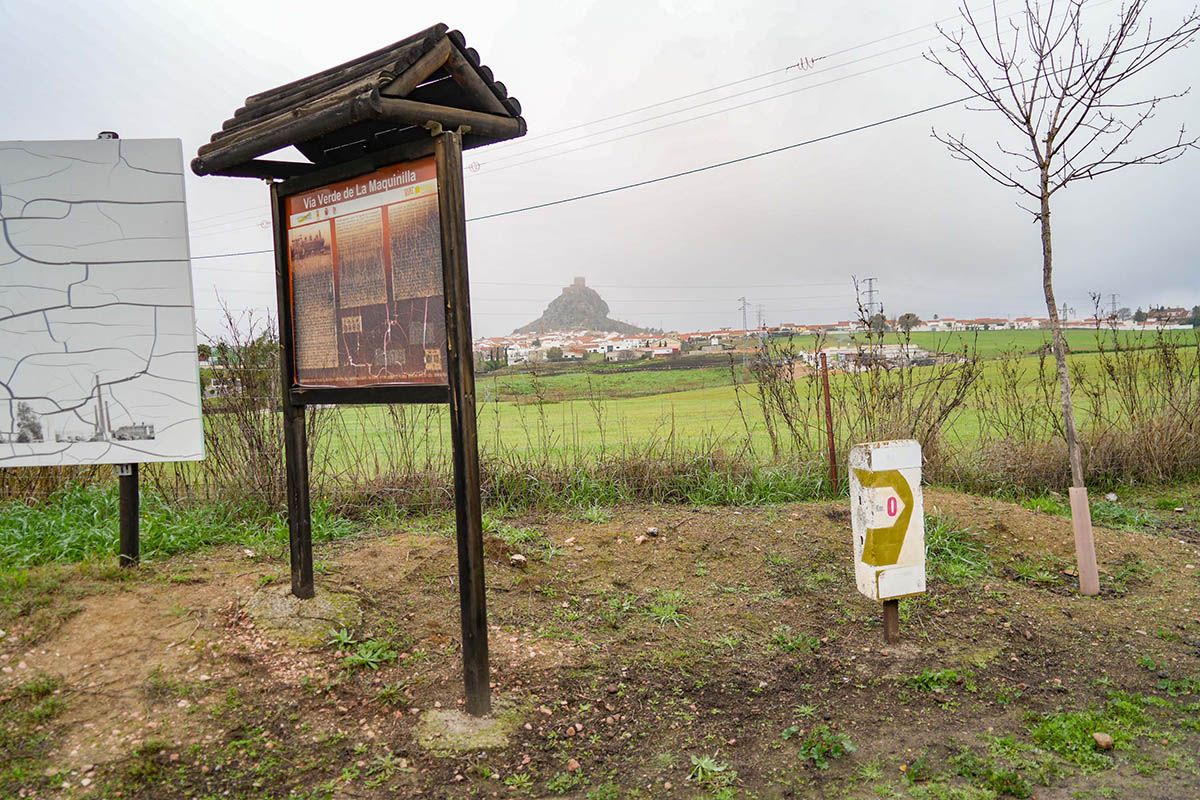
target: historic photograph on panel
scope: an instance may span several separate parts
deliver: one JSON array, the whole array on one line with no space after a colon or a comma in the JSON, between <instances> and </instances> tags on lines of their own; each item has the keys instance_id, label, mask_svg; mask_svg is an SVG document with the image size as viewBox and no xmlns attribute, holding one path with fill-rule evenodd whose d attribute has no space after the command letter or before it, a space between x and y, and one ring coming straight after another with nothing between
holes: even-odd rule
<instances>
[{"instance_id":1,"label":"historic photograph on panel","mask_svg":"<svg viewBox=\"0 0 1200 800\"><path fill-rule=\"evenodd\" d=\"M0 142L0 363L0 467L191 460L203 458L203 433L180 141L102 139L82 141Z\"/></svg>"},{"instance_id":2,"label":"historic photograph on panel","mask_svg":"<svg viewBox=\"0 0 1200 800\"><path fill-rule=\"evenodd\" d=\"M296 384L305 387L446 384L445 359L446 337L435 160L429 158L384 169L285 198L292 296Z\"/></svg>"}]
</instances>

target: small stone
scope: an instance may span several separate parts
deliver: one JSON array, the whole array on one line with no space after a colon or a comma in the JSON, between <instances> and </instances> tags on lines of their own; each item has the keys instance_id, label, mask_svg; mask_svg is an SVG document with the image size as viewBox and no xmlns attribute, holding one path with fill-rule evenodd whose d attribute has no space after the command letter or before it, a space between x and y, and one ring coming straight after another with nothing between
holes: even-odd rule
<instances>
[{"instance_id":1,"label":"small stone","mask_svg":"<svg viewBox=\"0 0 1200 800\"><path fill-rule=\"evenodd\" d=\"M1102 732L1093 732L1093 737L1096 747L1101 750L1111 750L1114 746L1114 740L1110 734Z\"/></svg>"},{"instance_id":2,"label":"small stone","mask_svg":"<svg viewBox=\"0 0 1200 800\"><path fill-rule=\"evenodd\" d=\"M668 791L672 789L673 784L669 781L665 781L663 785L664 790Z\"/></svg>"},{"instance_id":3,"label":"small stone","mask_svg":"<svg viewBox=\"0 0 1200 800\"><path fill-rule=\"evenodd\" d=\"M574 726L568 726L565 732L566 736L570 738L575 736L577 732Z\"/></svg>"},{"instance_id":4,"label":"small stone","mask_svg":"<svg viewBox=\"0 0 1200 800\"><path fill-rule=\"evenodd\" d=\"M640 535L635 538L635 543L639 544L644 543L648 538L644 535Z\"/></svg>"},{"instance_id":5,"label":"small stone","mask_svg":"<svg viewBox=\"0 0 1200 800\"><path fill-rule=\"evenodd\" d=\"M652 526L646 529L646 534L649 536L659 536L659 528Z\"/></svg>"},{"instance_id":6,"label":"small stone","mask_svg":"<svg viewBox=\"0 0 1200 800\"><path fill-rule=\"evenodd\" d=\"M1119 497L1113 492L1109 492L1104 495L1104 499L1108 502L1116 503Z\"/></svg>"},{"instance_id":7,"label":"small stone","mask_svg":"<svg viewBox=\"0 0 1200 800\"><path fill-rule=\"evenodd\" d=\"M92 778L85 777L80 780L80 785L85 787L89 786L92 782Z\"/></svg>"},{"instance_id":8,"label":"small stone","mask_svg":"<svg viewBox=\"0 0 1200 800\"><path fill-rule=\"evenodd\" d=\"M564 540L564 545L569 546L574 545L576 541L576 537L569 537Z\"/></svg>"},{"instance_id":9,"label":"small stone","mask_svg":"<svg viewBox=\"0 0 1200 800\"><path fill-rule=\"evenodd\" d=\"M523 726L525 730L532 730L533 728L532 724L527 722Z\"/></svg>"},{"instance_id":10,"label":"small stone","mask_svg":"<svg viewBox=\"0 0 1200 800\"><path fill-rule=\"evenodd\" d=\"M568 772L577 772L581 767L580 763L576 759L572 758L567 762L567 768Z\"/></svg>"},{"instance_id":11,"label":"small stone","mask_svg":"<svg viewBox=\"0 0 1200 800\"><path fill-rule=\"evenodd\" d=\"M1185 511L1184 507L1177 507L1173 509L1175 513L1182 513Z\"/></svg>"},{"instance_id":12,"label":"small stone","mask_svg":"<svg viewBox=\"0 0 1200 800\"><path fill-rule=\"evenodd\" d=\"M605 686L606 693L613 694L618 693L619 687L616 683L611 683Z\"/></svg>"},{"instance_id":13,"label":"small stone","mask_svg":"<svg viewBox=\"0 0 1200 800\"><path fill-rule=\"evenodd\" d=\"M514 566L519 567L525 567L527 563L527 558L525 555L518 553L514 553L509 556L510 563Z\"/></svg>"}]
</instances>

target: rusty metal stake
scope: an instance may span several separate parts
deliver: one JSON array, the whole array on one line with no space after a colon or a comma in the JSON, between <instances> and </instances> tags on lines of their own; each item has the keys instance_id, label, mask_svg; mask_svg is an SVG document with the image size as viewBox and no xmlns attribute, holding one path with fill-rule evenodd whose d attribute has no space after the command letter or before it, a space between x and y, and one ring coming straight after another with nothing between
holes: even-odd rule
<instances>
[{"instance_id":1,"label":"rusty metal stake","mask_svg":"<svg viewBox=\"0 0 1200 800\"><path fill-rule=\"evenodd\" d=\"M834 438L834 426L832 413L827 360L826 354L823 349L820 354L827 433L828 456L831 488L835 496L839 494L838 477Z\"/></svg>"}]
</instances>

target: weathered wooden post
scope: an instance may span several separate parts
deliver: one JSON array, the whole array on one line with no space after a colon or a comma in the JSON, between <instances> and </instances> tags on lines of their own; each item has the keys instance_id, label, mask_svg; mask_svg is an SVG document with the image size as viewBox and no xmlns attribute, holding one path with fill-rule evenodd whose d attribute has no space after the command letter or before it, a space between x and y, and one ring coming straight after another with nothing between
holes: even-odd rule
<instances>
[{"instance_id":1,"label":"weathered wooden post","mask_svg":"<svg viewBox=\"0 0 1200 800\"><path fill-rule=\"evenodd\" d=\"M305 407L312 404L449 403L451 420L465 688L468 712L484 715L490 708L484 565L462 162L463 150L525 135L521 108L459 33L439 24L352 61L251 97L199 152L192 165L195 173L269 179L274 225L292 588L297 597L314 596ZM261 156L294 145L311 163L270 160Z\"/></svg>"}]
</instances>

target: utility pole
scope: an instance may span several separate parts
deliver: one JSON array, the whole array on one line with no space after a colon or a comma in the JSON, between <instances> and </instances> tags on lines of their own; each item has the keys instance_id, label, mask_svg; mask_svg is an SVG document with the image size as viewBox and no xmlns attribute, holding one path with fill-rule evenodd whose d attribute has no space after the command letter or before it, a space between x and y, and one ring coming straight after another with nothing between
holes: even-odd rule
<instances>
[{"instance_id":1,"label":"utility pole","mask_svg":"<svg viewBox=\"0 0 1200 800\"><path fill-rule=\"evenodd\" d=\"M765 329L765 307L761 304L756 306L757 316L757 326L760 332Z\"/></svg>"},{"instance_id":2,"label":"utility pole","mask_svg":"<svg viewBox=\"0 0 1200 800\"><path fill-rule=\"evenodd\" d=\"M1117 315L1117 304L1119 295L1115 293L1110 294L1111 309L1110 313L1112 319L1115 319Z\"/></svg>"},{"instance_id":3,"label":"utility pole","mask_svg":"<svg viewBox=\"0 0 1200 800\"><path fill-rule=\"evenodd\" d=\"M882 313L882 305L877 303L876 299L878 292L875 287L877 279L874 277L863 278L863 282L867 287L864 293L866 297L865 307L868 320L872 319L876 313Z\"/></svg>"},{"instance_id":4,"label":"utility pole","mask_svg":"<svg viewBox=\"0 0 1200 800\"><path fill-rule=\"evenodd\" d=\"M742 329L744 334L748 329L748 320L747 315L749 304L745 296L738 298L742 315L743 328Z\"/></svg>"}]
</instances>

